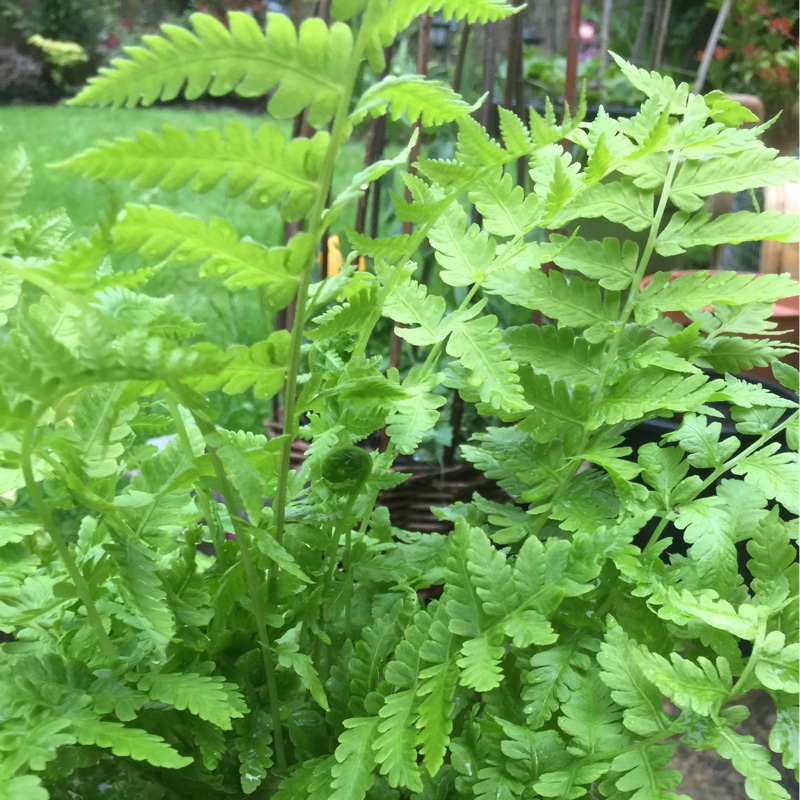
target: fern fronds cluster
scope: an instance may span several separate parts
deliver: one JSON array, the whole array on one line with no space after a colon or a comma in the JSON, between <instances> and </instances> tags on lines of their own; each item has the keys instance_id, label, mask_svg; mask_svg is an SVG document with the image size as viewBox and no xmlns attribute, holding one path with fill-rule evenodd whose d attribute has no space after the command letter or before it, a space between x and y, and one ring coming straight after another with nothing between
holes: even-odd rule
<instances>
[{"instance_id":1,"label":"fern fronds cluster","mask_svg":"<svg viewBox=\"0 0 800 800\"><path fill-rule=\"evenodd\" d=\"M235 125L191 137L173 128L99 145L61 166L76 175L203 192L223 184L231 196L305 226L284 246L244 239L231 221L201 219L135 203L88 239L75 239L61 214L22 219L15 214L31 175L21 151L0 167L0 543L0 798L218 798L256 794L283 800L529 798L659 800L678 796L681 775L669 767L677 743L714 750L742 774L752 800L788 798L765 748L736 729L746 715L740 698L756 687L769 695L778 711L768 746L797 770L797 369L781 361L797 350L772 336L771 303L797 293L789 277L696 273L643 281L653 254L672 255L698 244L797 239L797 219L760 211L707 217L704 197L796 179L797 163L764 148L741 106L717 94L704 96L619 60L626 77L646 98L632 120L585 119L583 106L557 120L551 106L524 121L501 109L497 142L468 115L473 107L442 84L407 75L376 82L354 97L362 59L380 67L382 47L426 9L461 19L498 20L516 9L487 0L428 3L336 0L331 25L270 15L265 29L245 14L231 14L228 25L194 14L191 31L169 25L94 78L75 103L129 105L205 93L262 96L276 120L307 110L316 135L291 141L271 122L252 135ZM338 275L311 284L322 235L370 182L406 161L408 150L332 188L334 159L361 118L383 114L425 124L457 123L453 159L420 158L416 176L403 176L410 198L393 197L397 219L415 223L409 236L347 237L370 268L358 273L351 257ZM506 492L505 502L480 496L435 511L454 528L448 535L400 531L376 498L405 479L391 468L396 454L413 455L438 424L452 390L473 406L483 423L460 454ZM294 326L250 345L207 342L199 326L146 289L157 267L199 265L198 279L223 276L226 291L263 291L270 312L295 304ZM284 397L284 434L274 437L218 425L219 392L238 399ZM390 370L372 342L382 320L396 324L412 366ZM653 419L675 418L670 433L634 449L633 430ZM413 258L426 241L433 250L437 282L425 286ZM753 366L769 367L782 388L756 385L737 376ZM619 235L587 238L581 220L605 218ZM300 435L310 444L300 471L289 469L291 444ZM130 273L117 269L117 254L137 253L146 266ZM513 180L519 158L528 166L525 186ZM384 451L368 446L383 429L390 443Z\"/></svg>"}]
</instances>

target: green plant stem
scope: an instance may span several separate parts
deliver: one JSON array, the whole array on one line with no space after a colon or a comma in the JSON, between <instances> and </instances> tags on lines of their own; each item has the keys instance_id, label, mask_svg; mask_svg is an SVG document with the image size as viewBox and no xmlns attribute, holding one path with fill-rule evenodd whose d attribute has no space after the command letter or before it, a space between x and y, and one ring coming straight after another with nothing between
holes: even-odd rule
<instances>
[{"instance_id":1,"label":"green plant stem","mask_svg":"<svg viewBox=\"0 0 800 800\"><path fill-rule=\"evenodd\" d=\"M276 540L281 543L284 535L286 507L288 503L288 483L290 464L291 446L296 434L295 411L297 396L297 385L309 287L315 263L315 251L310 258L309 264L300 281L295 303L296 310L291 332L290 355L286 376L283 426L282 433L286 438L280 452L274 512L275 516ZM320 175L320 191L307 218L310 222L309 240L316 245L324 229L323 211L331 184L336 160L347 129L349 105L371 26L371 2L354 46L332 128L329 142ZM269 580L270 597L274 597L277 584L277 565L274 561L270 567Z\"/></svg>"},{"instance_id":2,"label":"green plant stem","mask_svg":"<svg viewBox=\"0 0 800 800\"><path fill-rule=\"evenodd\" d=\"M327 595L331 585L338 561L337 556L338 546L343 534L345 535L345 551L344 562L347 580L350 592L345 611L345 622L346 638L351 638L352 599L354 588L354 579L352 567L352 529L354 521L352 514L352 509L361 491L359 491L348 496L345 507L340 518L334 529L332 536L332 550L324 584L323 599ZM319 612L321 616L323 609L322 605Z\"/></svg>"},{"instance_id":3,"label":"green plant stem","mask_svg":"<svg viewBox=\"0 0 800 800\"><path fill-rule=\"evenodd\" d=\"M285 770L287 765L286 759L275 668L272 658L272 649L259 587L259 579L251 551L248 532L242 524L233 498L234 492L216 448L207 442L207 450L218 482L219 490L231 521L245 574L249 597L252 604L265 673L273 730L273 741L276 763L280 770ZM216 432L213 425L192 412L182 387L177 383L171 385L173 392L191 412L200 431L206 438Z\"/></svg>"},{"instance_id":4,"label":"green plant stem","mask_svg":"<svg viewBox=\"0 0 800 800\"><path fill-rule=\"evenodd\" d=\"M759 659L761 649L762 649L766 635L766 627L767 623L765 619L760 624L756 639L754 643L752 652L742 673L728 695L727 702L739 695L741 687L745 686Z\"/></svg>"},{"instance_id":5,"label":"green plant stem","mask_svg":"<svg viewBox=\"0 0 800 800\"><path fill-rule=\"evenodd\" d=\"M106 632L100 615L92 599L90 587L79 569L58 529L53 520L49 507L40 492L34 475L32 462L33 450L33 439L38 420L46 409L43 408L32 416L24 431L21 447L21 467L27 490L34 508L53 543L67 571L86 612L89 623L95 632L105 657L112 663L118 662L120 657L118 651Z\"/></svg>"},{"instance_id":6,"label":"green plant stem","mask_svg":"<svg viewBox=\"0 0 800 800\"><path fill-rule=\"evenodd\" d=\"M609 370L616 360L624 331L634 309L634 301L639 292L639 287L655 248L661 222L665 213L671 187L679 163L678 152L672 150L659 204L654 215L646 244L634 274L619 323L609 344L597 382L597 390L592 400L589 412L589 419L602 401L606 388L606 381ZM538 516L530 535L538 535L546 523L555 505L569 488L582 462L579 454L585 451L592 439L592 431L587 428L584 433L575 458L566 468L558 485L544 509Z\"/></svg>"},{"instance_id":7,"label":"green plant stem","mask_svg":"<svg viewBox=\"0 0 800 800\"><path fill-rule=\"evenodd\" d=\"M797 422L800 412L796 411L781 424L761 435L758 440L715 469L683 503L691 502L712 485L723 475L728 472L740 462L759 449L778 434L793 424ZM669 516L664 516L650 538L644 549L643 554L647 553L658 540L669 521Z\"/></svg>"},{"instance_id":8,"label":"green plant stem","mask_svg":"<svg viewBox=\"0 0 800 800\"><path fill-rule=\"evenodd\" d=\"M224 531L214 510L207 489L197 482L195 486L197 499L212 535L216 556L221 565L225 565ZM165 392L164 396L176 428L178 443L188 463L196 465L196 459L193 452L190 439L182 418L175 398L171 392Z\"/></svg>"}]
</instances>

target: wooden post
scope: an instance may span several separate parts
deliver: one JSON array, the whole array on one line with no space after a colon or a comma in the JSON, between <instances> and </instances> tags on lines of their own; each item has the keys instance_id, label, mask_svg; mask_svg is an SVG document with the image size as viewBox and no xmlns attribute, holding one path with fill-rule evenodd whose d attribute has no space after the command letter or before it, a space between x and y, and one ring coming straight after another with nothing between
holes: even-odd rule
<instances>
[{"instance_id":1,"label":"wooden post","mask_svg":"<svg viewBox=\"0 0 800 800\"><path fill-rule=\"evenodd\" d=\"M564 98L565 106L569 106L571 113L575 112L577 96L577 70L581 0L569 0L567 23L567 58L565 82L565 94Z\"/></svg>"},{"instance_id":2,"label":"wooden post","mask_svg":"<svg viewBox=\"0 0 800 800\"><path fill-rule=\"evenodd\" d=\"M631 62L638 65L641 61L647 36L651 29L653 16L655 9L655 0L645 0L642 9L642 13L636 36L631 53Z\"/></svg>"}]
</instances>

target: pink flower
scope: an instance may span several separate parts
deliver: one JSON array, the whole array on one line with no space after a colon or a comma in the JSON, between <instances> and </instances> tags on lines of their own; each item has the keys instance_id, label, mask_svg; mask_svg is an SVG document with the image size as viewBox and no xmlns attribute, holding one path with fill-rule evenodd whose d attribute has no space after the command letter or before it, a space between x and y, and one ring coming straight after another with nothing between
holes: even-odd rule
<instances>
[{"instance_id":1,"label":"pink flower","mask_svg":"<svg viewBox=\"0 0 800 800\"><path fill-rule=\"evenodd\" d=\"M596 27L594 23L584 20L582 20L579 25L578 35L581 43L588 44L594 40L596 31Z\"/></svg>"}]
</instances>

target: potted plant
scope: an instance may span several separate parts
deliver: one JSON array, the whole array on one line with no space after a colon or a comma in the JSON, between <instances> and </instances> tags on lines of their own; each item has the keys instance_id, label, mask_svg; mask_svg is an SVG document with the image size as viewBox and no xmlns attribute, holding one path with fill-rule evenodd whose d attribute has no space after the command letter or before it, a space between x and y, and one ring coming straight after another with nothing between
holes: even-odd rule
<instances>
[{"instance_id":1,"label":"potted plant","mask_svg":"<svg viewBox=\"0 0 800 800\"><path fill-rule=\"evenodd\" d=\"M782 431L796 449L796 403L728 378L711 380L695 363L723 348L733 362L751 351L738 334L764 328L762 306L796 291L788 276L695 275L638 289L653 251L669 254L698 243L791 238L797 221L774 213L744 213L709 221L699 208L721 182L757 187L795 173L741 126L748 113L716 94L706 98L620 61L620 68L648 98L632 120L532 117L529 125L501 110L502 146L469 117L470 107L445 86L414 75L391 76L351 96L365 58L378 71L383 49L424 7L356 0L332 4L333 24L270 15L265 30L246 14L230 14L227 27L207 15L192 16L192 31L168 26L104 70L73 102L117 106L227 92L268 97L268 113L280 120L306 108L315 136L290 140L270 121L251 138L236 126L192 138L175 129L99 145L65 164L72 173L205 191L222 182L232 194L306 224L285 247L240 240L231 222L198 219L155 207L128 205L109 233L77 241L32 235L42 224L12 216L26 177L22 160L6 166L3 198L1 388L0 630L9 635L0 664L0 797L7 798L309 798L663 798L681 777L665 767L678 740L729 758L753 799L786 797L764 749L739 732L741 694L760 685L779 710L769 745L795 767L797 588L792 527L777 511L796 513L796 456L776 451L773 441ZM351 239L371 267L311 283L316 245L347 204L393 162L380 162L328 198L336 153L360 119L383 112L430 124L458 121L457 153L451 162L421 158L396 214L417 224L411 237ZM390 470L395 453L411 453L439 418L439 385L453 387L488 420L464 455L505 489L512 502L473 501L443 511L456 522L453 534L409 535L374 505L378 492L402 479ZM250 347L216 348L164 298L146 294L151 268L121 273L108 266L107 250L134 251L163 268L198 262L202 278L222 277L231 292L266 286L275 311L295 299L294 326ZM206 393L217 387L228 393L285 394L285 431L275 438L220 428ZM428 353L423 364L401 376L370 349L371 333L382 316L400 324L404 340ZM553 235L544 243L532 234L598 215L648 234L646 244ZM426 237L435 250L442 280L463 290L455 310L414 280L412 257ZM646 418L683 413L671 439L632 451L620 445L625 431ZM557 323L500 330L485 298L539 312ZM469 21L503 18L512 7L458 1L441 10ZM679 331L664 314L707 306L721 325L710 333L696 324ZM719 435L710 402L727 402L738 431L757 437L751 446ZM687 556L663 563L664 531L673 520L690 545ZM514 186L505 166L528 158L533 192ZM311 442L300 473L289 470L290 445L298 432ZM358 444L385 425L390 444L385 452L368 452ZM151 430L172 428L176 440L159 452L145 443ZM564 138L589 152L585 169L557 144ZM745 542L750 558L747 583L736 566L735 544ZM797 390L797 370L776 366L778 380ZM483 227L469 226L464 198L482 214ZM767 358L772 347L767 331L757 345ZM653 520L648 543L635 537Z\"/></svg>"}]
</instances>

